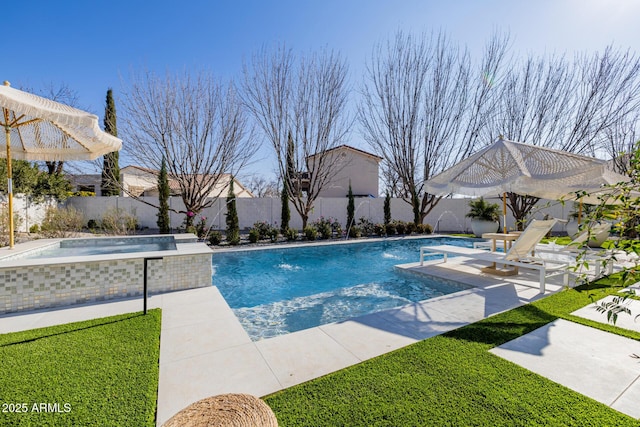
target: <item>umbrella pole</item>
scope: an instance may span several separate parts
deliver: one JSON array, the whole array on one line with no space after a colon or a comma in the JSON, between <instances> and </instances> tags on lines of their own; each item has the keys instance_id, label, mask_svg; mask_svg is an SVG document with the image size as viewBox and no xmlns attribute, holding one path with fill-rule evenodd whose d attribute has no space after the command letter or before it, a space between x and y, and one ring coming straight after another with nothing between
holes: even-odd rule
<instances>
[{"instance_id":1,"label":"umbrella pole","mask_svg":"<svg viewBox=\"0 0 640 427\"><path fill-rule=\"evenodd\" d=\"M578 225L580 225L581 221L582 212L583 206L582 197L579 202L578 218L577 219Z\"/></svg>"},{"instance_id":2,"label":"umbrella pole","mask_svg":"<svg viewBox=\"0 0 640 427\"><path fill-rule=\"evenodd\" d=\"M506 234L507 234L507 225L506 223L507 211L506 196L506 192L504 192L503 195L503 233Z\"/></svg>"},{"instance_id":3,"label":"umbrella pole","mask_svg":"<svg viewBox=\"0 0 640 427\"><path fill-rule=\"evenodd\" d=\"M12 176L11 152L10 149L10 127L6 124L5 127L6 142L6 146L7 172L7 179L8 201L8 206L9 216L8 220L9 224L9 247L11 250L14 246L14 229L13 206ZM8 123L8 118L5 109L5 122Z\"/></svg>"}]
</instances>

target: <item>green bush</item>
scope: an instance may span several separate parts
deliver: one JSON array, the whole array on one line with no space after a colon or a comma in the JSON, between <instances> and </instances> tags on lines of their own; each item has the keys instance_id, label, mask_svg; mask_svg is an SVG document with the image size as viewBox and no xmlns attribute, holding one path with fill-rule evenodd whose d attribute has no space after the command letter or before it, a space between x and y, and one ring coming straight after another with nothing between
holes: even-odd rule
<instances>
[{"instance_id":1,"label":"green bush","mask_svg":"<svg viewBox=\"0 0 640 427\"><path fill-rule=\"evenodd\" d=\"M417 227L416 228L416 224L412 222L407 222L405 226L405 231L407 235L409 235L415 232Z\"/></svg>"},{"instance_id":2,"label":"green bush","mask_svg":"<svg viewBox=\"0 0 640 427\"><path fill-rule=\"evenodd\" d=\"M275 243L278 241L279 231L276 227L270 227L270 228L267 233L267 237L268 237L271 243Z\"/></svg>"},{"instance_id":3,"label":"green bush","mask_svg":"<svg viewBox=\"0 0 640 427\"><path fill-rule=\"evenodd\" d=\"M374 225L369 219L362 217L358 220L358 227L361 231L361 235L368 236L366 237L373 235L374 233Z\"/></svg>"},{"instance_id":4,"label":"green bush","mask_svg":"<svg viewBox=\"0 0 640 427\"><path fill-rule=\"evenodd\" d=\"M293 241L297 240L298 236L298 231L292 228L287 228L286 232L285 233L285 237L287 240L288 241Z\"/></svg>"},{"instance_id":5,"label":"green bush","mask_svg":"<svg viewBox=\"0 0 640 427\"><path fill-rule=\"evenodd\" d=\"M416 232L420 234L431 234L433 231L433 229L431 225L429 224L418 224L416 228Z\"/></svg>"},{"instance_id":6,"label":"green bush","mask_svg":"<svg viewBox=\"0 0 640 427\"><path fill-rule=\"evenodd\" d=\"M221 232L217 231L211 231L209 234L208 239L210 244L213 245L219 245L222 241L222 236Z\"/></svg>"},{"instance_id":7,"label":"green bush","mask_svg":"<svg viewBox=\"0 0 640 427\"><path fill-rule=\"evenodd\" d=\"M362 235L362 231L360 227L358 226L352 226L349 230L349 237L352 238L360 238Z\"/></svg>"},{"instance_id":8,"label":"green bush","mask_svg":"<svg viewBox=\"0 0 640 427\"><path fill-rule=\"evenodd\" d=\"M249 239L250 243L257 243L260 239L260 232L258 229L254 228L251 228L249 232Z\"/></svg>"},{"instance_id":9,"label":"green bush","mask_svg":"<svg viewBox=\"0 0 640 427\"><path fill-rule=\"evenodd\" d=\"M374 233L378 236L385 236L386 234L386 228L385 224L378 223L374 225Z\"/></svg>"},{"instance_id":10,"label":"green bush","mask_svg":"<svg viewBox=\"0 0 640 427\"><path fill-rule=\"evenodd\" d=\"M63 208L59 208L55 206L50 206L46 211L41 226L41 231L45 237L54 238L60 238L69 237L72 233L82 231L85 222L81 212L72 207Z\"/></svg>"},{"instance_id":11,"label":"green bush","mask_svg":"<svg viewBox=\"0 0 640 427\"><path fill-rule=\"evenodd\" d=\"M318 233L315 227L311 226L312 225L308 225L304 228L303 232L305 236L306 239L311 241L316 240Z\"/></svg>"},{"instance_id":12,"label":"green bush","mask_svg":"<svg viewBox=\"0 0 640 427\"><path fill-rule=\"evenodd\" d=\"M316 229L319 233L322 239L330 239L332 236L332 222L330 219L326 219L323 217L321 217L312 224Z\"/></svg>"},{"instance_id":13,"label":"green bush","mask_svg":"<svg viewBox=\"0 0 640 427\"><path fill-rule=\"evenodd\" d=\"M392 221L385 226L386 235L388 236L392 236L396 235L397 230L396 225L396 223Z\"/></svg>"},{"instance_id":14,"label":"green bush","mask_svg":"<svg viewBox=\"0 0 640 427\"><path fill-rule=\"evenodd\" d=\"M235 245L234 246L239 244L241 239L239 230L235 229L228 229L227 231L226 238L227 242L231 245Z\"/></svg>"},{"instance_id":15,"label":"green bush","mask_svg":"<svg viewBox=\"0 0 640 427\"><path fill-rule=\"evenodd\" d=\"M406 232L406 223L405 223L402 221L396 221L396 224L395 222L397 233L400 235L404 235Z\"/></svg>"},{"instance_id":16,"label":"green bush","mask_svg":"<svg viewBox=\"0 0 640 427\"><path fill-rule=\"evenodd\" d=\"M40 228L38 224L33 224L29 229L29 233L34 234L38 233L40 230Z\"/></svg>"}]
</instances>

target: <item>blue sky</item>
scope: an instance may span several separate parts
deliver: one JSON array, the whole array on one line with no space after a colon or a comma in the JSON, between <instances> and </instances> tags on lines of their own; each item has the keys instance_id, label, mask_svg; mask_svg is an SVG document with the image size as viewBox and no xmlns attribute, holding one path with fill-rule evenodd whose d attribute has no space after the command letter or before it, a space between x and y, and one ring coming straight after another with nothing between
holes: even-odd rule
<instances>
[{"instance_id":1,"label":"blue sky","mask_svg":"<svg viewBox=\"0 0 640 427\"><path fill-rule=\"evenodd\" d=\"M295 50L308 51L326 47L339 51L348 60L352 85L356 88L361 82L365 61L376 43L386 41L398 29L419 33L443 30L454 40L467 45L477 56L492 32L497 29L510 32L513 54L567 53L600 51L609 44L635 51L640 40L640 0L509 0L389 1L379 0L267 1L166 1L114 0L64 1L37 0L29 2L5 2L2 8L2 55L0 59L0 81L9 80L14 87L29 87L37 91L49 84L66 84L79 94L79 107L102 117L107 87L113 87L117 99L120 88L132 71L151 70L158 73L188 69L206 69L223 78L241 78L242 62L263 45L283 42ZM353 135L354 145L358 145L359 136Z\"/></svg>"}]
</instances>

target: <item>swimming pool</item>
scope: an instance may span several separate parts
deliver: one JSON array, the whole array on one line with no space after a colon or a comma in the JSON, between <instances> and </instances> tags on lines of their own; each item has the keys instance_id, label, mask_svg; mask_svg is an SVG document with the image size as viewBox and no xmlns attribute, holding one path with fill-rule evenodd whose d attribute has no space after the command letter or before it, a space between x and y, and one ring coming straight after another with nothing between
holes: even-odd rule
<instances>
[{"instance_id":1,"label":"swimming pool","mask_svg":"<svg viewBox=\"0 0 640 427\"><path fill-rule=\"evenodd\" d=\"M426 238L422 239L400 239L325 245L314 245L292 248L271 248L262 250L223 252L215 253L212 258L213 272L213 283L219 290L253 340L263 339L346 319L463 290L471 286L449 280L410 273L394 268L395 265L418 261L420 246L432 244L452 244L460 246L472 246L471 240L448 238Z\"/></svg>"}]
</instances>

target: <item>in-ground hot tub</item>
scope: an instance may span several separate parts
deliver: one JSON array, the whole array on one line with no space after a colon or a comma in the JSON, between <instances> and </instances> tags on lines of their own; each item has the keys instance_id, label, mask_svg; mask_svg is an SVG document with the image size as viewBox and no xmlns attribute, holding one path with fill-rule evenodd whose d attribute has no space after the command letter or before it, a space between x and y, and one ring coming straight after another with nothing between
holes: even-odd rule
<instances>
[{"instance_id":1,"label":"in-ground hot tub","mask_svg":"<svg viewBox=\"0 0 640 427\"><path fill-rule=\"evenodd\" d=\"M190 234L86 238L79 239L45 239L18 245L12 250L5 248L0 249L0 314L21 311L139 296L143 294L144 258L163 258L159 259L149 259L147 275L150 294L207 286L211 286L211 250L206 244L197 242L196 236Z\"/></svg>"}]
</instances>

